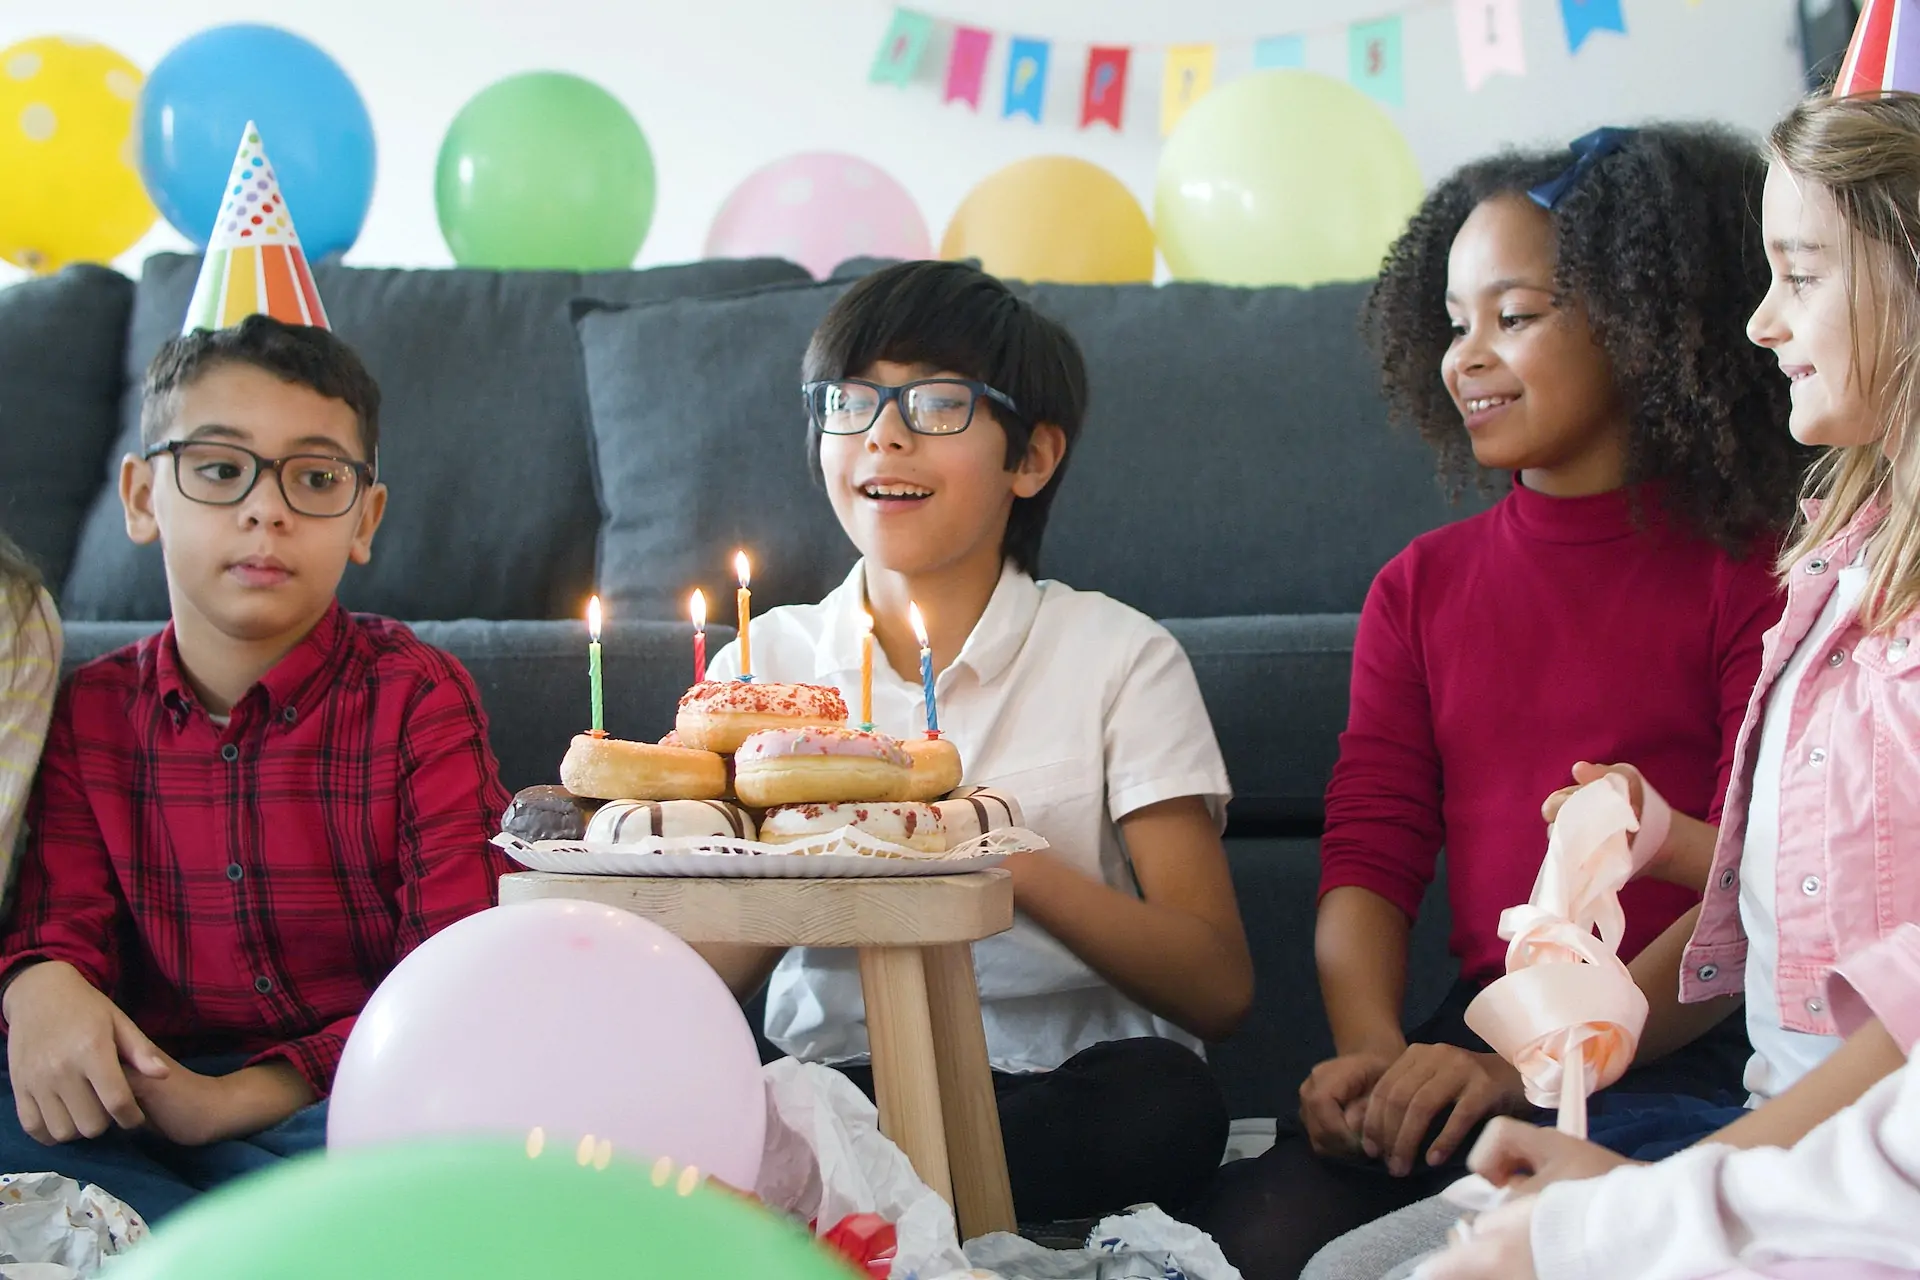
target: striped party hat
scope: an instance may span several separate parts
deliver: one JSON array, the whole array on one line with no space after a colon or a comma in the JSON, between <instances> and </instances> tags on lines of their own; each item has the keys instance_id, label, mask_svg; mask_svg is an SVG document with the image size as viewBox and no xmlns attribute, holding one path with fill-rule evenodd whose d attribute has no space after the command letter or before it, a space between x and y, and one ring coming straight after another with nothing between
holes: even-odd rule
<instances>
[{"instance_id":1,"label":"striped party hat","mask_svg":"<svg viewBox=\"0 0 1920 1280\"><path fill-rule=\"evenodd\" d=\"M1891 91L1920 91L1920 5L1914 0L1865 0L1850 44L1834 86L1833 97L1876 94Z\"/></svg>"},{"instance_id":2,"label":"striped party hat","mask_svg":"<svg viewBox=\"0 0 1920 1280\"><path fill-rule=\"evenodd\" d=\"M285 323L330 328L290 214L255 124L248 122L223 197L182 331L227 328L254 314L267 314Z\"/></svg>"}]
</instances>

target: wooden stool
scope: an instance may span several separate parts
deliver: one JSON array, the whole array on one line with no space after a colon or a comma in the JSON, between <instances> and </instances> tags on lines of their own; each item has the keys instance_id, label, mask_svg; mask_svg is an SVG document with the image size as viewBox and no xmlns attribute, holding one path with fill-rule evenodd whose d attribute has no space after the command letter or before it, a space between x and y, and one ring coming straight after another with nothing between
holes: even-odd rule
<instances>
[{"instance_id":1,"label":"wooden stool","mask_svg":"<svg viewBox=\"0 0 1920 1280\"><path fill-rule=\"evenodd\" d=\"M501 904L548 898L580 899L614 906L651 919L689 943L857 948L881 1130L905 1152L919 1176L954 1207L962 1239L1016 1227L970 944L1012 928L1011 876L1001 870L953 876L840 879L702 879L519 872L501 877Z\"/></svg>"}]
</instances>

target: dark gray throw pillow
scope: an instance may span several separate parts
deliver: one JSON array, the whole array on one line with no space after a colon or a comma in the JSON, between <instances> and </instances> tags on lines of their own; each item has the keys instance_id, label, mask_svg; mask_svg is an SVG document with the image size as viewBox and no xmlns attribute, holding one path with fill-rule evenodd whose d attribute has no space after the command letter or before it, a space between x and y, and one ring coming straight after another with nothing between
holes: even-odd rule
<instances>
[{"instance_id":1,"label":"dark gray throw pillow","mask_svg":"<svg viewBox=\"0 0 1920 1280\"><path fill-rule=\"evenodd\" d=\"M56 596L67 574L88 512L100 488L103 462L117 434L122 362L135 286L125 276L104 267L80 265L0 290L0 526L39 566Z\"/></svg>"},{"instance_id":2,"label":"dark gray throw pillow","mask_svg":"<svg viewBox=\"0 0 1920 1280\"><path fill-rule=\"evenodd\" d=\"M567 302L584 292L630 301L807 278L802 268L770 259L605 273L366 269L316 264L315 279L335 331L359 353L383 389L380 471L392 494L371 566L350 567L340 592L348 607L409 619L573 617L590 591L599 514L594 502L586 445L586 400ZM62 605L75 618L164 618L169 609L158 548L134 548L125 539L116 496L102 491L86 526L77 569ZM140 383L151 356L180 328L200 264L196 256L160 255L149 260L139 288L125 360L129 389L109 472L137 441Z\"/></svg>"}]
</instances>

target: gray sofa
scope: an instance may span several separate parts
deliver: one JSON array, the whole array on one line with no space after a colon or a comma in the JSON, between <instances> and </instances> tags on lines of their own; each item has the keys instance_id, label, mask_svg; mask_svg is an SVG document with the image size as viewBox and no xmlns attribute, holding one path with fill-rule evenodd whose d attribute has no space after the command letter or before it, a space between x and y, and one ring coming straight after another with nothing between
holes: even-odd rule
<instances>
[{"instance_id":1,"label":"gray sofa","mask_svg":"<svg viewBox=\"0 0 1920 1280\"><path fill-rule=\"evenodd\" d=\"M400 617L469 666L484 696L495 750L510 789L552 779L567 740L585 718L583 601L596 587L610 602L605 661L609 726L632 737L663 733L689 673L689 630L678 614L692 585L724 601L729 551L753 548L759 605L814 599L839 579L853 556L806 471L796 369L807 334L846 281L817 284L786 262L744 260L595 275L316 268L334 328L362 352L385 392L381 470L393 497L372 565L350 570L341 592L349 606ZM1044 571L1080 587L1103 590L1164 620L1190 652L1236 787L1227 845L1259 972L1255 1014L1213 1057L1237 1116L1289 1114L1297 1082L1328 1044L1311 958L1320 801L1344 718L1354 619L1374 571L1411 537L1462 512L1444 501L1423 446L1387 427L1355 321L1363 287L1241 290L1198 285L1089 287L1038 285L1031 296L1075 331L1090 359L1094 403L1046 538ZM125 541L113 480L136 427L141 369L183 317L199 260L161 255L137 284L102 268L77 268L0 291L0 524L43 565L66 616L69 666L155 630L167 607L158 552ZM1443 907L1431 896L1417 936L1409 1016L1424 1012L1450 980Z\"/></svg>"}]
</instances>

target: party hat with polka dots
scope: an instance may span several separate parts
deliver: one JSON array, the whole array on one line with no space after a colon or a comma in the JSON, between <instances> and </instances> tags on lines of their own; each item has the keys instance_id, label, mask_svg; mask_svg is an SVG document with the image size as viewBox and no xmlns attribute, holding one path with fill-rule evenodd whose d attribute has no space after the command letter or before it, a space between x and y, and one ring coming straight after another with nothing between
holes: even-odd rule
<instances>
[{"instance_id":1,"label":"party hat with polka dots","mask_svg":"<svg viewBox=\"0 0 1920 1280\"><path fill-rule=\"evenodd\" d=\"M1860 11L1856 27L1833 89L1833 97L1875 94L1892 91L1920 91L1920 0L1866 0Z\"/></svg>"},{"instance_id":2,"label":"party hat with polka dots","mask_svg":"<svg viewBox=\"0 0 1920 1280\"><path fill-rule=\"evenodd\" d=\"M290 214L255 124L248 122L207 248L182 332L236 326L249 315L265 314L290 324L330 328Z\"/></svg>"}]
</instances>

